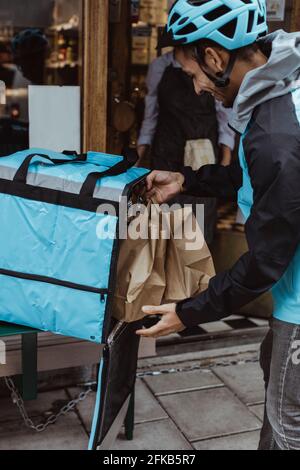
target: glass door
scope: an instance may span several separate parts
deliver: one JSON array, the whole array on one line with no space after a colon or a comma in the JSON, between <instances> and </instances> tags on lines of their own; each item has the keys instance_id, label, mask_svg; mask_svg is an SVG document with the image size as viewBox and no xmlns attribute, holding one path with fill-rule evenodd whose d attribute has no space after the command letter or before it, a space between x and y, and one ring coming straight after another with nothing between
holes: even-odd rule
<instances>
[{"instance_id":1,"label":"glass door","mask_svg":"<svg viewBox=\"0 0 300 470\"><path fill-rule=\"evenodd\" d=\"M29 147L28 100L28 85L81 85L82 69L82 0L13 0L0 0L0 79L6 84L6 106L1 106L0 117L0 155L5 155Z\"/></svg>"}]
</instances>

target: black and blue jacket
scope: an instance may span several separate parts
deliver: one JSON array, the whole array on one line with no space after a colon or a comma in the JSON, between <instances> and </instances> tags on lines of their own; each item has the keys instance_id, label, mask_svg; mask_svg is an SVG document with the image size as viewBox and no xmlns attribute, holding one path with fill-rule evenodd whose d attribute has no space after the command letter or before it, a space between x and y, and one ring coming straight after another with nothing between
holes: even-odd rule
<instances>
[{"instance_id":1,"label":"black and blue jacket","mask_svg":"<svg viewBox=\"0 0 300 470\"><path fill-rule=\"evenodd\" d=\"M245 78L234 106L235 115L231 126L242 135L239 152L239 160L228 167L209 165L194 173L189 167L184 169L187 191L194 195L226 198L234 200L238 197L239 206L247 220L245 230L249 249L230 270L219 274L211 280L208 289L196 298L186 300L177 304L177 312L182 322L188 327L221 319L235 312L264 293L271 290L274 298L274 316L279 320L300 325L300 33L287 34L283 31L278 31L260 40L261 48L269 58L267 64L248 73Z\"/></svg>"}]
</instances>

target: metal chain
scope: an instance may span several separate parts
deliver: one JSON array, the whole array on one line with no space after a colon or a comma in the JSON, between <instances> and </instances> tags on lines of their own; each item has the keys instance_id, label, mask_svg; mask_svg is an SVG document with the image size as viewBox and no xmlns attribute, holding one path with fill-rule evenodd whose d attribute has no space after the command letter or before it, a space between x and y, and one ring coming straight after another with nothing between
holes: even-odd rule
<instances>
[{"instance_id":1,"label":"metal chain","mask_svg":"<svg viewBox=\"0 0 300 470\"><path fill-rule=\"evenodd\" d=\"M11 397L14 404L17 406L26 426L31 429L39 433L43 432L51 425L55 424L60 417L66 415L76 407L79 403L84 401L91 392L93 391L91 387L94 383L87 384L89 387L86 392L82 392L77 399L71 400L67 405L63 406L57 414L52 414L43 424L35 425L34 423L28 415L25 406L24 401L21 396L12 379L8 377L4 377L5 381L7 387L11 393ZM142 378L148 376L155 376L159 375L205 369L210 369L219 366L228 367L226 366L250 363L257 363L259 359L255 358L250 359L240 360L237 359L229 361L217 361L213 364L201 365L196 365L166 369L162 369L154 371L142 371L137 373L137 378Z\"/></svg>"},{"instance_id":2,"label":"metal chain","mask_svg":"<svg viewBox=\"0 0 300 470\"><path fill-rule=\"evenodd\" d=\"M199 365L195 364L190 366L180 367L180 365L174 369L174 367L170 368L164 368L157 370L143 370L137 373L137 378L141 378L149 376L157 376L161 375L178 373L183 372L190 372L198 370L207 370L212 369L216 367L226 367L235 365L250 364L259 362L257 358L248 359L240 360L237 359L229 361L217 361L213 364ZM189 361L192 362L194 361Z\"/></svg>"},{"instance_id":3,"label":"metal chain","mask_svg":"<svg viewBox=\"0 0 300 470\"><path fill-rule=\"evenodd\" d=\"M14 404L17 406L26 426L31 429L39 433L43 432L51 425L55 424L60 417L65 415L72 411L80 402L83 402L92 391L92 388L89 388L86 392L82 392L77 399L72 400L66 405L62 407L60 411L56 414L52 414L46 421L47 422L37 425L36 426L29 416L26 410L24 402L12 379L8 377L4 377L5 381L7 387L11 393L11 397Z\"/></svg>"}]
</instances>

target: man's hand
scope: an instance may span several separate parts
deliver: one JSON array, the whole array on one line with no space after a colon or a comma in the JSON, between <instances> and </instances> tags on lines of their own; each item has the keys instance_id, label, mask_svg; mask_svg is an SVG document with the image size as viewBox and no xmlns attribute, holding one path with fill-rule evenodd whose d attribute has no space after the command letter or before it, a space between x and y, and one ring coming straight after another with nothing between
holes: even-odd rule
<instances>
[{"instance_id":1,"label":"man's hand","mask_svg":"<svg viewBox=\"0 0 300 470\"><path fill-rule=\"evenodd\" d=\"M173 198L182 192L185 179L181 173L176 173L164 171L153 171L148 177L146 181L147 190L146 195L148 200L155 198L155 202L161 204Z\"/></svg>"},{"instance_id":2,"label":"man's hand","mask_svg":"<svg viewBox=\"0 0 300 470\"><path fill-rule=\"evenodd\" d=\"M138 335L149 338L156 338L169 335L173 333L180 332L186 329L186 328L182 323L176 313L176 304L170 304L157 307L147 306L143 307L143 312L148 315L162 315L161 321L151 328L147 329L139 330L135 333Z\"/></svg>"}]
</instances>

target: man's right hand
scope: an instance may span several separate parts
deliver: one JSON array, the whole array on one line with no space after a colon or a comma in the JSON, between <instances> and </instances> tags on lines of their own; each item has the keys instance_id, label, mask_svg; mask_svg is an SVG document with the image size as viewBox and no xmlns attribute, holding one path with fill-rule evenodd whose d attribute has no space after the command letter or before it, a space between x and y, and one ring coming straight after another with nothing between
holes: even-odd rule
<instances>
[{"instance_id":1,"label":"man's right hand","mask_svg":"<svg viewBox=\"0 0 300 470\"><path fill-rule=\"evenodd\" d=\"M166 202L171 199L175 197L183 191L183 187L185 180L184 176L180 173L176 173L164 171L154 171L147 177L146 184L147 189L146 196L148 200L154 198L156 203L161 204Z\"/></svg>"}]
</instances>

